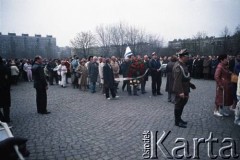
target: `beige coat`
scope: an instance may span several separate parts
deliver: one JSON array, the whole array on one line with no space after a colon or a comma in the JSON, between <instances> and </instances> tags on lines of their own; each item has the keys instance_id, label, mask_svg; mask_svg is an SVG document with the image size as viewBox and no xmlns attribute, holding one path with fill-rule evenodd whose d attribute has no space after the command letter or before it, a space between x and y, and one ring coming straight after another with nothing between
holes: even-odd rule
<instances>
[{"instance_id":1,"label":"beige coat","mask_svg":"<svg viewBox=\"0 0 240 160\"><path fill-rule=\"evenodd\" d=\"M119 72L120 68L118 63L117 62L113 62L113 60L110 65L111 65L113 71L114 77L115 78L119 78Z\"/></svg>"},{"instance_id":2,"label":"beige coat","mask_svg":"<svg viewBox=\"0 0 240 160\"><path fill-rule=\"evenodd\" d=\"M78 84L82 86L86 86L87 84L88 70L86 66L84 65L79 65L77 69L77 72L81 74L80 78L78 80Z\"/></svg>"}]
</instances>

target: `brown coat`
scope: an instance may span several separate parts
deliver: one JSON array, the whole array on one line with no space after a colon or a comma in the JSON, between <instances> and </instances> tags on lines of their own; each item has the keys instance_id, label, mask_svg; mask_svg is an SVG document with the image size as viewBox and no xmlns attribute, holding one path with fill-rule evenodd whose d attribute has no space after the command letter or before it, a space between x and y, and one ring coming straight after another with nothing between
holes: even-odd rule
<instances>
[{"instance_id":1,"label":"brown coat","mask_svg":"<svg viewBox=\"0 0 240 160\"><path fill-rule=\"evenodd\" d=\"M183 69L185 73L185 75L188 75L189 71L188 72L188 67L183 63L178 61L178 62L175 63L173 69L173 79L174 77L173 86L173 90L177 95L181 93L185 93L183 94L188 95L190 91L190 75L188 78L184 77L183 73L180 67L180 65Z\"/></svg>"},{"instance_id":2,"label":"brown coat","mask_svg":"<svg viewBox=\"0 0 240 160\"><path fill-rule=\"evenodd\" d=\"M79 65L77 69L77 73L78 71L81 75L78 81L78 84L82 86L86 86L87 84L88 70L86 66L84 65Z\"/></svg>"},{"instance_id":3,"label":"brown coat","mask_svg":"<svg viewBox=\"0 0 240 160\"><path fill-rule=\"evenodd\" d=\"M231 74L228 68L221 63L219 63L216 70L214 78L215 78L216 82L216 93L215 104L218 106L223 105L223 88L224 90L224 106L231 106L233 103L233 99L231 87Z\"/></svg>"},{"instance_id":4,"label":"brown coat","mask_svg":"<svg viewBox=\"0 0 240 160\"><path fill-rule=\"evenodd\" d=\"M208 74L210 71L210 60L206 59L204 59L203 64L203 72L204 74Z\"/></svg>"}]
</instances>

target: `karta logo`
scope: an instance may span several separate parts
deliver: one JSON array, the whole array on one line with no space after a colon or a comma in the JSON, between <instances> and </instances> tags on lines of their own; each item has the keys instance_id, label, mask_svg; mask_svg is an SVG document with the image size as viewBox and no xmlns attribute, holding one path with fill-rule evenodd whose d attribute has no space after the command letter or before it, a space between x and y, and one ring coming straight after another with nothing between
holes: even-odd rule
<instances>
[{"instance_id":1,"label":"karta logo","mask_svg":"<svg viewBox=\"0 0 240 160\"><path fill-rule=\"evenodd\" d=\"M199 152L199 148L200 144L207 146L205 147L207 151L208 157L211 159L216 159L220 157L224 159L235 158L236 160L239 156L236 152L236 142L231 138L225 138L224 137L222 141L220 141L216 138L213 137L213 133L211 132L210 131L209 136L207 139L203 138L193 138L192 140L193 144L192 149L193 147L192 154L191 154L189 150L190 144L189 146L189 141L184 138L176 138L174 142L175 146L172 148L167 148L164 143L166 139L170 136L171 131L165 132L164 130L163 132L159 139L158 138L158 131L152 132L154 131L144 131L143 133L143 137L144 147L142 157L145 159L158 159L158 150L160 151L160 155L161 153L165 158L170 159L180 159L184 158L193 159L200 159ZM220 143L219 142L221 143L221 148L217 149L218 153L214 153L212 148L217 146L212 144L216 143ZM177 144L182 144L180 145Z\"/></svg>"}]
</instances>

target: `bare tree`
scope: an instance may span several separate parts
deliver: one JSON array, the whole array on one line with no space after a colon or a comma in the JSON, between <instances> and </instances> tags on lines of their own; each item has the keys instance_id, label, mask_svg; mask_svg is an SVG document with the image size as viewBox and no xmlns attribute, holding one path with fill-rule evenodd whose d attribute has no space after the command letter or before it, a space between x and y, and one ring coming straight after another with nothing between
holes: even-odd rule
<instances>
[{"instance_id":1,"label":"bare tree","mask_svg":"<svg viewBox=\"0 0 240 160\"><path fill-rule=\"evenodd\" d=\"M227 26L225 26L222 32L222 35L220 36L225 37L230 36L230 32Z\"/></svg>"},{"instance_id":2,"label":"bare tree","mask_svg":"<svg viewBox=\"0 0 240 160\"><path fill-rule=\"evenodd\" d=\"M109 55L110 51L111 41L111 36L112 36L110 31L110 27L109 26L105 26L105 27L102 25L96 27L96 32L98 36L97 36L98 38L97 39L99 44L102 49L103 53L104 56Z\"/></svg>"},{"instance_id":3,"label":"bare tree","mask_svg":"<svg viewBox=\"0 0 240 160\"><path fill-rule=\"evenodd\" d=\"M78 33L74 39L70 41L70 42L73 47L75 51L76 52L80 50L80 54L81 52L85 58L89 53L89 49L95 45L96 44L96 40L95 36L90 32L92 31L88 31L86 32L82 32Z\"/></svg>"},{"instance_id":4,"label":"bare tree","mask_svg":"<svg viewBox=\"0 0 240 160\"><path fill-rule=\"evenodd\" d=\"M164 42L163 38L160 37L162 36L155 34L148 34L147 37L147 44L148 42L150 49L149 47L149 52L155 52L153 51L158 52L160 51L160 50L163 46L163 42Z\"/></svg>"},{"instance_id":5,"label":"bare tree","mask_svg":"<svg viewBox=\"0 0 240 160\"><path fill-rule=\"evenodd\" d=\"M199 53L198 54L202 52L203 50L202 45L203 47L202 40L204 39L208 36L207 35L205 31L201 31L203 32L197 32L197 34L193 36L194 44L194 49L195 53Z\"/></svg>"},{"instance_id":6,"label":"bare tree","mask_svg":"<svg viewBox=\"0 0 240 160\"><path fill-rule=\"evenodd\" d=\"M133 26L131 26L127 29L126 40L126 41L129 46L131 46L132 52L135 53L136 51L137 40L139 32L139 30Z\"/></svg>"},{"instance_id":7,"label":"bare tree","mask_svg":"<svg viewBox=\"0 0 240 160\"><path fill-rule=\"evenodd\" d=\"M111 35L111 40L112 44L116 50L116 54L120 57L122 57L124 54L126 42L126 38L127 26L125 23L121 22L119 24L113 25L112 25L110 30L112 37Z\"/></svg>"},{"instance_id":8,"label":"bare tree","mask_svg":"<svg viewBox=\"0 0 240 160\"><path fill-rule=\"evenodd\" d=\"M236 54L240 54L240 44L239 46L240 42L240 25L238 25L235 30L235 32L233 36L233 41L234 41L233 45L233 49L235 53Z\"/></svg>"},{"instance_id":9,"label":"bare tree","mask_svg":"<svg viewBox=\"0 0 240 160\"><path fill-rule=\"evenodd\" d=\"M220 35L224 38L223 45L223 53L227 53L231 52L230 43L230 32L227 26L225 26L222 32L222 35Z\"/></svg>"}]
</instances>

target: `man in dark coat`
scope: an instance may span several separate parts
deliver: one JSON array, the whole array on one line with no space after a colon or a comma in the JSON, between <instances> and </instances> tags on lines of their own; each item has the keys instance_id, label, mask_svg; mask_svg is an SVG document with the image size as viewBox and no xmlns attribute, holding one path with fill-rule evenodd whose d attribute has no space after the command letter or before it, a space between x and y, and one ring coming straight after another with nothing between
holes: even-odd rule
<instances>
[{"instance_id":1,"label":"man in dark coat","mask_svg":"<svg viewBox=\"0 0 240 160\"><path fill-rule=\"evenodd\" d=\"M125 59L121 65L120 68L121 66L121 71L124 79L125 78L128 76L128 71L129 67L131 64L129 58L125 58ZM123 80L122 91L124 91L125 87L129 84L129 80Z\"/></svg>"},{"instance_id":2,"label":"man in dark coat","mask_svg":"<svg viewBox=\"0 0 240 160\"><path fill-rule=\"evenodd\" d=\"M55 77L56 84L58 84L58 80L57 71L55 69L57 65L55 61L56 60L52 60L50 59L48 64L47 65L47 69L49 72L49 84L52 85L53 85L53 81Z\"/></svg>"},{"instance_id":3,"label":"man in dark coat","mask_svg":"<svg viewBox=\"0 0 240 160\"><path fill-rule=\"evenodd\" d=\"M89 72L90 86L91 93L95 93L96 91L96 84L98 77L99 71L98 67L97 58L95 55L93 58L93 61L89 63L89 67L88 70Z\"/></svg>"},{"instance_id":4,"label":"man in dark coat","mask_svg":"<svg viewBox=\"0 0 240 160\"><path fill-rule=\"evenodd\" d=\"M3 108L3 115L1 111L0 112L0 120L6 122L10 122L10 110L11 102L10 87L11 81L10 83L11 72L10 68L7 67L3 62L2 57L0 57L0 108Z\"/></svg>"},{"instance_id":5,"label":"man in dark coat","mask_svg":"<svg viewBox=\"0 0 240 160\"><path fill-rule=\"evenodd\" d=\"M145 89L146 83L147 80L148 82L149 68L149 59L147 55L144 55L143 64L144 62L144 72L146 72L147 70L147 72L143 77L141 81L141 90L142 94L143 94L147 93Z\"/></svg>"},{"instance_id":6,"label":"man in dark coat","mask_svg":"<svg viewBox=\"0 0 240 160\"><path fill-rule=\"evenodd\" d=\"M40 56L36 56L34 60L35 62L32 68L33 75L34 79L34 87L36 90L36 94L37 112L40 114L47 114L51 113L47 111L47 93L48 85L45 77L44 72L42 65L42 57Z\"/></svg>"},{"instance_id":7,"label":"man in dark coat","mask_svg":"<svg viewBox=\"0 0 240 160\"><path fill-rule=\"evenodd\" d=\"M152 92L153 96L159 95L163 95L162 94L160 91L162 80L162 76L160 66L161 68L161 64L158 58L156 53L154 51L152 54L152 58L150 62L150 67L152 79Z\"/></svg>"},{"instance_id":8,"label":"man in dark coat","mask_svg":"<svg viewBox=\"0 0 240 160\"><path fill-rule=\"evenodd\" d=\"M109 60L107 57L106 62L103 68L103 74L104 84L106 96L106 99L110 99L109 93L109 89L111 93L113 99L116 98L118 98L118 96L116 96L116 94L114 90L114 77L112 68L110 64L110 58Z\"/></svg>"}]
</instances>

